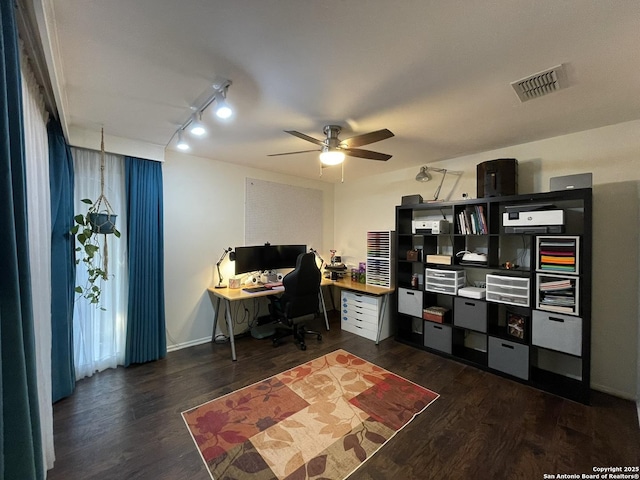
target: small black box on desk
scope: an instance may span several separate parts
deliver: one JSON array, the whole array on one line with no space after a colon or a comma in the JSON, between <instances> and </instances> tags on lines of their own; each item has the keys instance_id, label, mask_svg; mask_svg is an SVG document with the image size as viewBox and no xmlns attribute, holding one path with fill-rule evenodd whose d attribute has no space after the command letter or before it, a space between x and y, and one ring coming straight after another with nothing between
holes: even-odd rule
<instances>
[{"instance_id":1,"label":"small black box on desk","mask_svg":"<svg viewBox=\"0 0 640 480\"><path fill-rule=\"evenodd\" d=\"M402 200L401 205L406 205L419 204L423 203L423 199L421 195L419 194L414 194L416 195L412 195L402 196Z\"/></svg>"}]
</instances>

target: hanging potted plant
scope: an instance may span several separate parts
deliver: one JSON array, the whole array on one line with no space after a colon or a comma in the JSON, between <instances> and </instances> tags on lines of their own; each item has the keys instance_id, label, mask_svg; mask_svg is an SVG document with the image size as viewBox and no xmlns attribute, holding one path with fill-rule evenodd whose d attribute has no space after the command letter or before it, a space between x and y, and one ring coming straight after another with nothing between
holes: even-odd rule
<instances>
[{"instance_id":1,"label":"hanging potted plant","mask_svg":"<svg viewBox=\"0 0 640 480\"><path fill-rule=\"evenodd\" d=\"M104 194L104 171L105 167L104 148L104 133L102 129L101 152L101 194L94 202L89 199L80 200L90 206L85 214L78 214L74 216L74 225L69 233L76 236L78 244L76 248L76 265L82 265L86 268L88 275L86 283L75 287L75 291L92 304L99 305L102 291L102 281L108 280L108 246L107 235L113 234L117 239L121 236L115 225L116 217L109 202Z\"/></svg>"}]
</instances>

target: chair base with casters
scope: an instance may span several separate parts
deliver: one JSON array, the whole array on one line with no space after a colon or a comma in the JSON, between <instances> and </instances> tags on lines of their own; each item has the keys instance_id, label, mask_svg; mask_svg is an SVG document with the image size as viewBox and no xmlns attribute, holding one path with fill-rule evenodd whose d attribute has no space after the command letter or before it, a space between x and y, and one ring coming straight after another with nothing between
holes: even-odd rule
<instances>
[{"instance_id":1,"label":"chair base with casters","mask_svg":"<svg viewBox=\"0 0 640 480\"><path fill-rule=\"evenodd\" d=\"M295 342L301 350L306 350L305 335L315 335L318 341L322 341L322 334L317 331L307 329L303 323L295 323L291 326L288 326L281 323L276 326L276 331L272 339L273 346L276 347L280 345L282 340L287 337L292 336ZM314 319L317 316L313 316Z\"/></svg>"}]
</instances>

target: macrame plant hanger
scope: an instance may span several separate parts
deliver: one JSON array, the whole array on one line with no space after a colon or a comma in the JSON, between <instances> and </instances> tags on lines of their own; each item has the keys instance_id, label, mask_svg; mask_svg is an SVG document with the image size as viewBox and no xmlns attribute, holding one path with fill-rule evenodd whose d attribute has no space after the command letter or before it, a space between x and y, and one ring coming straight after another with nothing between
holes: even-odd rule
<instances>
[{"instance_id":1,"label":"macrame plant hanger","mask_svg":"<svg viewBox=\"0 0 640 480\"><path fill-rule=\"evenodd\" d=\"M107 234L115 232L115 220L116 216L109 202L105 195L105 161L104 138L104 127L101 130L101 154L100 177L100 185L101 191L100 195L94 203L89 209L90 218L93 218L92 227L94 232L104 234L104 245L103 249L104 265L105 274L108 275L108 249Z\"/></svg>"}]
</instances>

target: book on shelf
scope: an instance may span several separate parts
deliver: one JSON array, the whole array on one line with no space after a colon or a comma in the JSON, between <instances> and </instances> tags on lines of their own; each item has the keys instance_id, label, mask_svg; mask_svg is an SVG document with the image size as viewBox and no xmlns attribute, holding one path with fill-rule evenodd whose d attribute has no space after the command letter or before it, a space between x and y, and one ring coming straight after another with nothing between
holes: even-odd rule
<instances>
[{"instance_id":1,"label":"book on shelf","mask_svg":"<svg viewBox=\"0 0 640 480\"><path fill-rule=\"evenodd\" d=\"M545 281L540 281L539 287L541 291L558 290L570 289L574 287L570 279L561 279L563 280Z\"/></svg>"},{"instance_id":2,"label":"book on shelf","mask_svg":"<svg viewBox=\"0 0 640 480\"><path fill-rule=\"evenodd\" d=\"M471 234L478 235L484 235L488 233L486 218L484 214L484 207L480 205L461 211L458 215L458 233L467 235Z\"/></svg>"},{"instance_id":3,"label":"book on shelf","mask_svg":"<svg viewBox=\"0 0 640 480\"><path fill-rule=\"evenodd\" d=\"M552 311L560 313L575 313L575 307L560 306L550 305L540 305L539 308L545 310Z\"/></svg>"}]
</instances>

